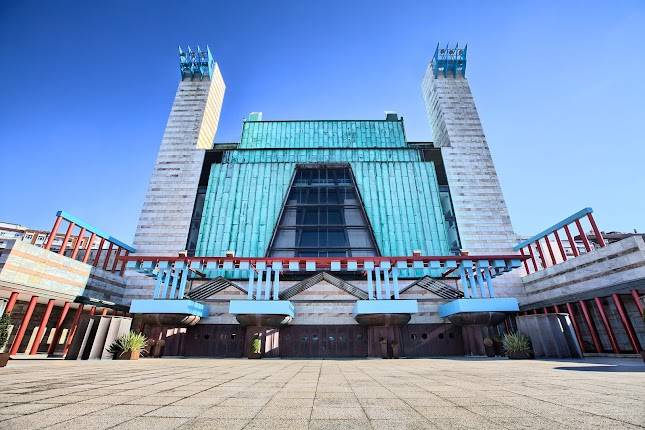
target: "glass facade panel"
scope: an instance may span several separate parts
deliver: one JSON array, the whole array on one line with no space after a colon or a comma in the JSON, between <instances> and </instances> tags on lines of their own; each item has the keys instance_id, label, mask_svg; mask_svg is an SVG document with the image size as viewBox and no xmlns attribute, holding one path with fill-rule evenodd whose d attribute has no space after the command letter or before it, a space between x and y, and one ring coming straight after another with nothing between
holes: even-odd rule
<instances>
[{"instance_id":1,"label":"glass facade panel","mask_svg":"<svg viewBox=\"0 0 645 430\"><path fill-rule=\"evenodd\" d=\"M332 167L321 165L298 167L269 252L269 256L292 256L315 257L348 256L373 256L378 254L367 220L359 201L355 185L349 167Z\"/></svg>"}]
</instances>

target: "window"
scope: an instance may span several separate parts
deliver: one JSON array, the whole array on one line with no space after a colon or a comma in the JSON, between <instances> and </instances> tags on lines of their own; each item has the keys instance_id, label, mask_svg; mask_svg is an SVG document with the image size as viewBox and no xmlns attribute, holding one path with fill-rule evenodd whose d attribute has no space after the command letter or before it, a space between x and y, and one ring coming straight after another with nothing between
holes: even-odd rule
<instances>
[{"instance_id":1,"label":"window","mask_svg":"<svg viewBox=\"0 0 645 430\"><path fill-rule=\"evenodd\" d=\"M372 232L367 221L350 168L346 166L306 165L298 167L284 206L281 217L269 250L269 256L291 257L295 256L310 257L329 257L374 256L378 255Z\"/></svg>"}]
</instances>

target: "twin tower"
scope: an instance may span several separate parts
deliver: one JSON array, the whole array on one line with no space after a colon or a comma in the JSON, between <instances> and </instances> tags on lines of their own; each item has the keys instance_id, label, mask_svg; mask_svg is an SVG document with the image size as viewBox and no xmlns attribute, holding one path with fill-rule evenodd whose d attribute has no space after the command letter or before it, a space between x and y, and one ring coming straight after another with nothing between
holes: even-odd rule
<instances>
[{"instance_id":1,"label":"twin tower","mask_svg":"<svg viewBox=\"0 0 645 430\"><path fill-rule=\"evenodd\" d=\"M466 76L467 48L437 46L423 78L422 91L433 135L434 146L441 149L462 248L473 255L513 254L512 248L516 241L507 208L489 149ZM187 243L206 151L212 149L225 93L225 84L221 73L208 48L193 50L179 51L181 78L160 146L139 219L134 240L137 254L152 256L175 256L187 249ZM128 279L128 297L133 298L149 296L150 287L148 278L134 275Z\"/></svg>"}]
</instances>

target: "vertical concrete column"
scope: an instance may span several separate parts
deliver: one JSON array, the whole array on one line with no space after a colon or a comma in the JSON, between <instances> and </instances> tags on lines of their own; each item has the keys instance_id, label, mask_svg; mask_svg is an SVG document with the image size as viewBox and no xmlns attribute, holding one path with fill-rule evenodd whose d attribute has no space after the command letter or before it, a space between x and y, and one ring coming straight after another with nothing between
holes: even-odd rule
<instances>
[{"instance_id":1,"label":"vertical concrete column","mask_svg":"<svg viewBox=\"0 0 645 430\"><path fill-rule=\"evenodd\" d=\"M48 355L51 356L53 355L55 351L62 334L62 328L66 317L70 307L70 302L65 302L55 328L54 337L53 335L52 341L48 349Z\"/></svg>"},{"instance_id":2,"label":"vertical concrete column","mask_svg":"<svg viewBox=\"0 0 645 430\"><path fill-rule=\"evenodd\" d=\"M382 297L382 292L381 273L381 269L377 266L374 270L375 282L376 299L381 301Z\"/></svg>"},{"instance_id":3,"label":"vertical concrete column","mask_svg":"<svg viewBox=\"0 0 645 430\"><path fill-rule=\"evenodd\" d=\"M49 250L54 240L60 225L62 218L61 216L57 216L54 224L45 244L44 249Z\"/></svg>"},{"instance_id":4,"label":"vertical concrete column","mask_svg":"<svg viewBox=\"0 0 645 430\"><path fill-rule=\"evenodd\" d=\"M250 266L249 273L249 278L247 296L248 300L252 300L253 299L254 291L254 283L255 273L254 269Z\"/></svg>"},{"instance_id":5,"label":"vertical concrete column","mask_svg":"<svg viewBox=\"0 0 645 430\"><path fill-rule=\"evenodd\" d=\"M61 255L64 255L65 250L67 246L67 243L72 233L74 227L76 227L74 223L70 222L67 229L63 239L63 241L60 248L58 253Z\"/></svg>"},{"instance_id":6,"label":"vertical concrete column","mask_svg":"<svg viewBox=\"0 0 645 430\"><path fill-rule=\"evenodd\" d=\"M15 291L12 291L11 293L4 311L5 314L10 314L12 311L14 307L18 297L19 293Z\"/></svg>"},{"instance_id":7,"label":"vertical concrete column","mask_svg":"<svg viewBox=\"0 0 645 430\"><path fill-rule=\"evenodd\" d=\"M42 319L37 331L37 333L32 344L31 349L29 353L31 355L35 355L38 351L45 329L55 302L55 299L49 299Z\"/></svg>"},{"instance_id":8,"label":"vertical concrete column","mask_svg":"<svg viewBox=\"0 0 645 430\"><path fill-rule=\"evenodd\" d=\"M91 253L93 243L96 237L96 233L92 232L86 247L85 253L82 262L86 264L88 260Z\"/></svg>"},{"instance_id":9,"label":"vertical concrete column","mask_svg":"<svg viewBox=\"0 0 645 430\"><path fill-rule=\"evenodd\" d=\"M17 353L29 324L32 315L37 303L38 296L32 296L30 300L26 311L22 319L19 330L10 349L10 355L14 355Z\"/></svg>"},{"instance_id":10,"label":"vertical concrete column","mask_svg":"<svg viewBox=\"0 0 645 430\"><path fill-rule=\"evenodd\" d=\"M81 243L86 231L86 227L82 227L77 237L77 239L72 252L71 257L72 259L76 259L77 256L81 245Z\"/></svg>"}]
</instances>

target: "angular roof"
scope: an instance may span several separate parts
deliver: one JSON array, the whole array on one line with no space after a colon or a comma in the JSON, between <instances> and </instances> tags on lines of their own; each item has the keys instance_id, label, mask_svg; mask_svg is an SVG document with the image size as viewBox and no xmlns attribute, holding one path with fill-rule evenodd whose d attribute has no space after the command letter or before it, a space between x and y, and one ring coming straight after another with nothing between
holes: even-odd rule
<instances>
[{"instance_id":1,"label":"angular roof","mask_svg":"<svg viewBox=\"0 0 645 430\"><path fill-rule=\"evenodd\" d=\"M282 300L287 300L313 286L323 281L325 281L350 294L362 300L368 299L367 293L355 286L326 272L319 272L317 274L303 280L286 289L279 294L279 298Z\"/></svg>"},{"instance_id":2,"label":"angular roof","mask_svg":"<svg viewBox=\"0 0 645 430\"><path fill-rule=\"evenodd\" d=\"M211 281L199 286L195 289L191 289L187 295L188 298L194 300L204 300L221 291L230 286L234 287L247 294L247 291L238 285L228 280L221 276L215 278Z\"/></svg>"},{"instance_id":3,"label":"angular roof","mask_svg":"<svg viewBox=\"0 0 645 430\"><path fill-rule=\"evenodd\" d=\"M464 298L464 293L442 282L432 278L429 276L424 276L424 277L408 285L400 290L400 294L401 294L413 287L418 286L444 299L455 299Z\"/></svg>"}]
</instances>

